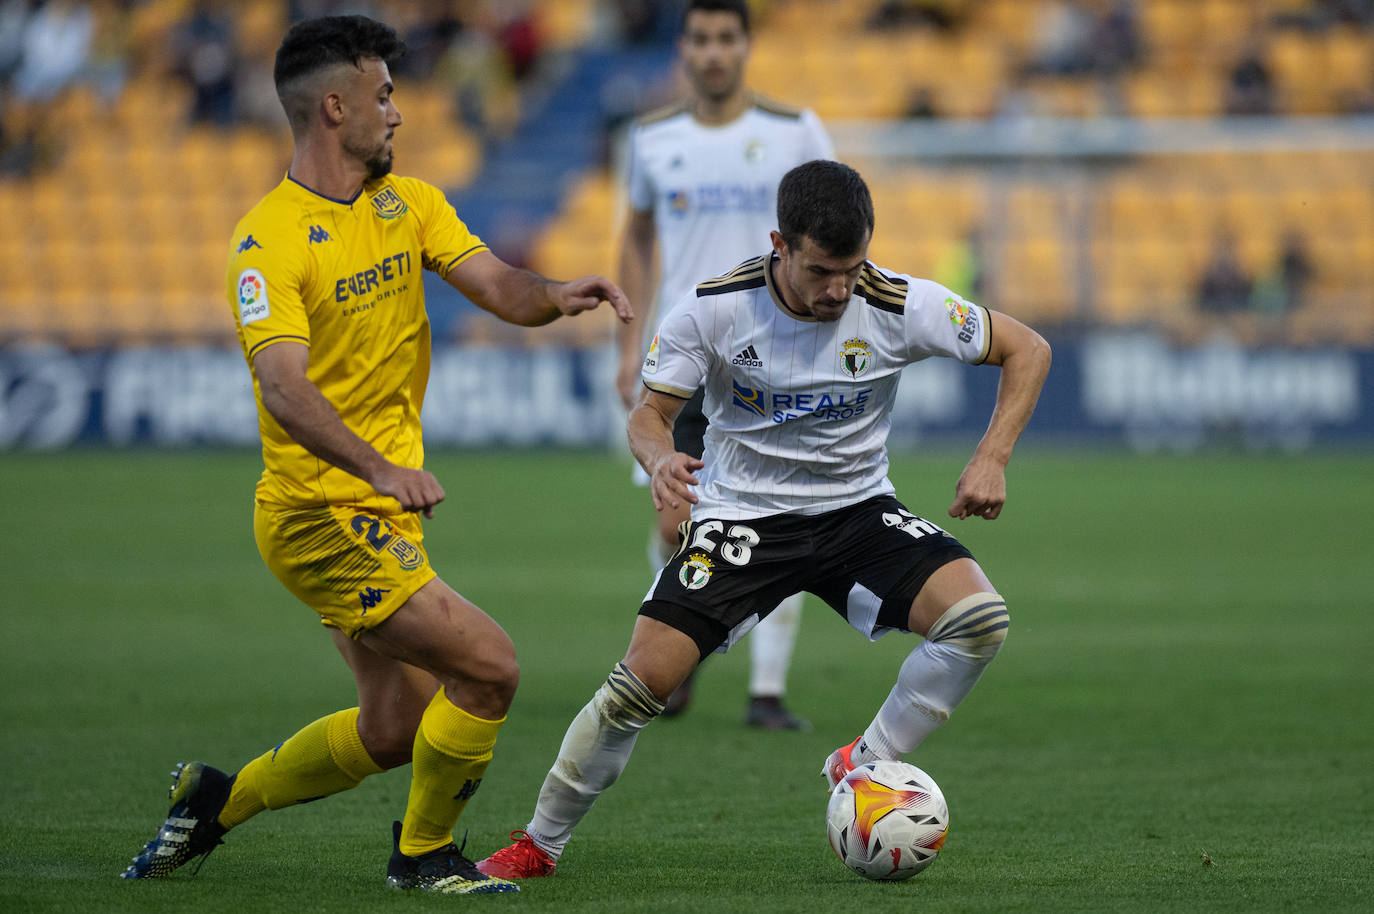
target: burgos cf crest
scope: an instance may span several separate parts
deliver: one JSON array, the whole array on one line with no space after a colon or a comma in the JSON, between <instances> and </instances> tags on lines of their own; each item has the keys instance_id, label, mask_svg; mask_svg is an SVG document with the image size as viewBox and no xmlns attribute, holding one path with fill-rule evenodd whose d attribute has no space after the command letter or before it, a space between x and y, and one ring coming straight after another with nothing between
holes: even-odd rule
<instances>
[{"instance_id":1,"label":"burgos cf crest","mask_svg":"<svg viewBox=\"0 0 1374 914\"><path fill-rule=\"evenodd\" d=\"M681 567L679 573L679 579L682 585L689 591L694 591L702 588L708 583L711 577L714 564L704 553L692 553Z\"/></svg>"},{"instance_id":2,"label":"burgos cf crest","mask_svg":"<svg viewBox=\"0 0 1374 914\"><path fill-rule=\"evenodd\" d=\"M407 212L409 207L399 196L389 184L371 197L371 202L382 219L393 219Z\"/></svg>"},{"instance_id":3,"label":"burgos cf crest","mask_svg":"<svg viewBox=\"0 0 1374 914\"><path fill-rule=\"evenodd\" d=\"M869 343L859 338L852 338L843 343L840 356L840 364L845 373L852 378L857 378L867 372L871 366L872 358L872 350Z\"/></svg>"}]
</instances>

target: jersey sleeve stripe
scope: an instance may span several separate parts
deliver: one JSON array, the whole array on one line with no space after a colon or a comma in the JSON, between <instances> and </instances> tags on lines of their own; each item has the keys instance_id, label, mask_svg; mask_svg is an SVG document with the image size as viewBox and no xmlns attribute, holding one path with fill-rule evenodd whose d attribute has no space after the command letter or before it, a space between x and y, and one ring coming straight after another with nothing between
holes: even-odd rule
<instances>
[{"instance_id":1,"label":"jersey sleeve stripe","mask_svg":"<svg viewBox=\"0 0 1374 914\"><path fill-rule=\"evenodd\" d=\"M766 284L764 273L765 257L758 257L745 262L723 275L698 284L696 288L697 297L719 294L760 287Z\"/></svg>"},{"instance_id":2,"label":"jersey sleeve stripe","mask_svg":"<svg viewBox=\"0 0 1374 914\"><path fill-rule=\"evenodd\" d=\"M280 334L260 341L252 346L248 352L248 357L250 361L259 351L273 343L290 340L297 341L309 346L310 340L304 336L285 334Z\"/></svg>"},{"instance_id":3,"label":"jersey sleeve stripe","mask_svg":"<svg viewBox=\"0 0 1374 914\"><path fill-rule=\"evenodd\" d=\"M457 265L464 260L477 253L488 248L487 244L481 243L474 246L463 252L452 260L448 265L444 267L440 275L446 278L448 273Z\"/></svg>"},{"instance_id":4,"label":"jersey sleeve stripe","mask_svg":"<svg viewBox=\"0 0 1374 914\"><path fill-rule=\"evenodd\" d=\"M691 399L695 391L687 390L658 382L652 382L644 381L645 386L651 390L680 399L687 400Z\"/></svg>"},{"instance_id":5,"label":"jersey sleeve stripe","mask_svg":"<svg viewBox=\"0 0 1374 914\"><path fill-rule=\"evenodd\" d=\"M971 364L980 365L986 361L990 354L993 331L993 327L991 319L991 310L975 304L974 307L978 307L982 312L984 319L986 329L984 335L983 347L980 356Z\"/></svg>"},{"instance_id":6,"label":"jersey sleeve stripe","mask_svg":"<svg viewBox=\"0 0 1374 914\"><path fill-rule=\"evenodd\" d=\"M904 313L908 287L907 281L890 278L866 263L855 286L855 294L861 296L872 305L882 310L899 315Z\"/></svg>"}]
</instances>

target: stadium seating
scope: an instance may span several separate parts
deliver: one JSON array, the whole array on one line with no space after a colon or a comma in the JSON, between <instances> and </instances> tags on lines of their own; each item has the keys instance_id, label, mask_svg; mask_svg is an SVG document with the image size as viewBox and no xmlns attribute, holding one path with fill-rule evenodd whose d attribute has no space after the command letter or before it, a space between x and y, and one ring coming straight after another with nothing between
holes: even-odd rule
<instances>
[{"instance_id":1,"label":"stadium seating","mask_svg":"<svg viewBox=\"0 0 1374 914\"><path fill-rule=\"evenodd\" d=\"M1196 289L1214 239L1220 230L1235 234L1242 266L1255 277L1271 271L1289 234L1301 236L1313 274L1295 314L1236 317L1236 325L1270 337L1374 340L1374 152L1341 150L1294 152L1256 150L1139 157L1088 170L855 160L876 192L879 228L872 256L882 264L957 283L970 276L971 233L976 233L985 302L1038 324L1160 326L1183 334L1198 326ZM188 126L189 90L167 77L157 54L181 7L172 1L137 4L132 39L145 51L115 106L108 106L88 88L73 89L53 104L50 117L62 145L52 169L30 178L0 177L0 221L24 230L0 232L0 342L49 338L89 344L156 340L229 339L233 327L223 302L224 262L233 224L284 172L291 142L282 128ZM1330 116L1374 106L1374 30L1350 24L1297 28L1288 24L1313 13L1308 0L1142 0L1136 5L1142 54L1116 74L1041 72L1029 67L1046 0L950 0L941 6L952 16L952 28L868 28L879 0L776 0L761 5L750 71L750 83L785 101L810 105L828 122L901 117L926 104L940 117L988 118L1009 107L1054 116L1216 117L1225 113L1233 68L1243 54L1254 51L1272 76L1275 109L1286 115ZM615 271L614 256L625 202L618 177L599 167L570 182L560 212L533 240L530 266L555 277ZM470 183L482 163L482 143L454 117L451 93L440 85L401 81L396 96L409 127L398 150L398 169L454 190ZM568 51L598 40L598 0L540 0L540 20L547 46ZM610 338L610 315L603 313L524 335L523 342L592 345ZM281 31L286 5L277 0L244 3L240 29L263 48ZM504 332L487 321L468 321L459 330L471 340L496 340Z\"/></svg>"}]
</instances>

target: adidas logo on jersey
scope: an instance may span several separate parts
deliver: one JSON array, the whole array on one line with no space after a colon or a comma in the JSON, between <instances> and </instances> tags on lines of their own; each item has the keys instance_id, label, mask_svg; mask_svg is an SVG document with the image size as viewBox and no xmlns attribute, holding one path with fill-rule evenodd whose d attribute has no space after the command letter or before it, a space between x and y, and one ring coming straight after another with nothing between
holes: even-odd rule
<instances>
[{"instance_id":1,"label":"adidas logo on jersey","mask_svg":"<svg viewBox=\"0 0 1374 914\"><path fill-rule=\"evenodd\" d=\"M755 368L761 368L764 364L760 358L754 346L751 344L735 356L732 360L733 365Z\"/></svg>"}]
</instances>

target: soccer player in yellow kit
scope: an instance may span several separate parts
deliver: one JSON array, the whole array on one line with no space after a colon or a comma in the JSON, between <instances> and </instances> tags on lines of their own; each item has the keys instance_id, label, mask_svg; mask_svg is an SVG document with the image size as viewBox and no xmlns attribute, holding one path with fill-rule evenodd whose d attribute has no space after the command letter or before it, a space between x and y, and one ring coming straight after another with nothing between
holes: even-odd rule
<instances>
[{"instance_id":1,"label":"soccer player in yellow kit","mask_svg":"<svg viewBox=\"0 0 1374 914\"><path fill-rule=\"evenodd\" d=\"M429 371L431 341L420 270L433 270L479 305L511 323L534 326L610 303L622 321L632 319L629 303L615 284L596 276L559 284L503 263L460 221L439 190L415 179L390 175L393 132L403 121L394 103L387 62L405 51L392 28L363 16L337 16L300 22L288 32L276 56L275 82L295 138L293 159L287 177L248 213L235 229L226 286L257 395L265 470L257 486L253 530L264 561L289 590L318 613L357 681L358 705L314 722L229 775L198 761L176 766L167 821L123 874L127 878L161 877L221 844L224 833L262 811L307 802L353 787L370 774L411 762L411 788L403 819L395 824L388 885L447 893L515 892L516 884L479 873L452 840L453 826L481 780L519 679L513 644L497 623L437 578L424 549L419 512L430 518L445 490L423 466L420 414Z\"/></svg>"}]
</instances>

